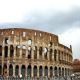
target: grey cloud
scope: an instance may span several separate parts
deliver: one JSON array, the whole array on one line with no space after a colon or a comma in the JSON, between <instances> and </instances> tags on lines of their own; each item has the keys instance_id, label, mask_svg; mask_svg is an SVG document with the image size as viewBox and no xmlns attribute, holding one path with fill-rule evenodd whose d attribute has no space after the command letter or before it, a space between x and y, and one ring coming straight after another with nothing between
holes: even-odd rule
<instances>
[{"instance_id":1,"label":"grey cloud","mask_svg":"<svg viewBox=\"0 0 80 80\"><path fill-rule=\"evenodd\" d=\"M27 25L27 21L29 25L30 22L30 25L35 26L36 26L41 29L44 29L45 27L46 32L48 30L49 31L57 33L62 33L60 32L64 31L70 27L73 27L74 25L77 26L75 25L80 25L80 8L73 8L71 11L67 12L56 12L54 15L54 11L48 12L46 14L46 11L44 15L44 11L42 15L42 11L40 14L39 12L37 13L36 11L30 14L29 16L31 16L30 21L29 19L29 23L26 19L27 17L24 19Z\"/></svg>"},{"instance_id":2,"label":"grey cloud","mask_svg":"<svg viewBox=\"0 0 80 80\"><path fill-rule=\"evenodd\" d=\"M32 11L29 15L25 15L22 23L6 23L8 24L4 23L6 24L1 24L0 27L4 28L9 27L17 27L28 28L37 29L45 31L52 32L56 34L59 34L68 29L72 27L74 27L74 24L76 26L80 26L80 8L76 8L78 7L74 8L70 11L66 11L65 13L65 11L61 12L58 11L58 12L51 10L48 11L50 12L46 11L48 12L43 11L45 12L36 11Z\"/></svg>"}]
</instances>

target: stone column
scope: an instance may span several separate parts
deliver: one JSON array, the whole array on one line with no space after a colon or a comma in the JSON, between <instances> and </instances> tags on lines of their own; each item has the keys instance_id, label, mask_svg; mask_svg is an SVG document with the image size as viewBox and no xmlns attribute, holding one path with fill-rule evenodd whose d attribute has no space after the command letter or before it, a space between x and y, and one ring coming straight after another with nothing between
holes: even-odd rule
<instances>
[{"instance_id":1,"label":"stone column","mask_svg":"<svg viewBox=\"0 0 80 80\"><path fill-rule=\"evenodd\" d=\"M53 49L52 56L52 61L54 61L54 42L52 48Z\"/></svg>"},{"instance_id":2,"label":"stone column","mask_svg":"<svg viewBox=\"0 0 80 80\"><path fill-rule=\"evenodd\" d=\"M7 63L7 76L9 76L9 63Z\"/></svg>"},{"instance_id":3,"label":"stone column","mask_svg":"<svg viewBox=\"0 0 80 80\"><path fill-rule=\"evenodd\" d=\"M37 58L39 61L39 48L37 48Z\"/></svg>"},{"instance_id":4,"label":"stone column","mask_svg":"<svg viewBox=\"0 0 80 80\"><path fill-rule=\"evenodd\" d=\"M14 59L16 56L16 45L14 45Z\"/></svg>"},{"instance_id":5,"label":"stone column","mask_svg":"<svg viewBox=\"0 0 80 80\"><path fill-rule=\"evenodd\" d=\"M48 60L50 60L49 53L49 47L48 49L48 53L47 54Z\"/></svg>"},{"instance_id":6,"label":"stone column","mask_svg":"<svg viewBox=\"0 0 80 80\"><path fill-rule=\"evenodd\" d=\"M14 59L16 56L16 45L14 44ZM14 36L14 43L17 43L16 42L16 36Z\"/></svg>"},{"instance_id":7,"label":"stone column","mask_svg":"<svg viewBox=\"0 0 80 80\"><path fill-rule=\"evenodd\" d=\"M58 62L58 58L59 54L58 56L58 51L57 49L56 58L57 63Z\"/></svg>"},{"instance_id":8,"label":"stone column","mask_svg":"<svg viewBox=\"0 0 80 80\"><path fill-rule=\"evenodd\" d=\"M10 45L8 45L8 58L10 58Z\"/></svg>"},{"instance_id":9,"label":"stone column","mask_svg":"<svg viewBox=\"0 0 80 80\"><path fill-rule=\"evenodd\" d=\"M27 67L26 65L26 69L25 74L27 78Z\"/></svg>"},{"instance_id":10,"label":"stone column","mask_svg":"<svg viewBox=\"0 0 80 80\"><path fill-rule=\"evenodd\" d=\"M48 67L48 76L50 79L50 67Z\"/></svg>"},{"instance_id":11,"label":"stone column","mask_svg":"<svg viewBox=\"0 0 80 80\"><path fill-rule=\"evenodd\" d=\"M28 58L28 46L26 46L26 58Z\"/></svg>"},{"instance_id":12,"label":"stone column","mask_svg":"<svg viewBox=\"0 0 80 80\"><path fill-rule=\"evenodd\" d=\"M13 65L13 75L15 78L15 65Z\"/></svg>"},{"instance_id":13,"label":"stone column","mask_svg":"<svg viewBox=\"0 0 80 80\"><path fill-rule=\"evenodd\" d=\"M62 67L61 69L61 77L62 75Z\"/></svg>"},{"instance_id":14,"label":"stone column","mask_svg":"<svg viewBox=\"0 0 80 80\"><path fill-rule=\"evenodd\" d=\"M3 76L3 63L2 66L2 73L1 73Z\"/></svg>"},{"instance_id":15,"label":"stone column","mask_svg":"<svg viewBox=\"0 0 80 80\"><path fill-rule=\"evenodd\" d=\"M45 54L42 50L42 60L44 60L44 54ZM43 50L43 47L42 48Z\"/></svg>"},{"instance_id":16,"label":"stone column","mask_svg":"<svg viewBox=\"0 0 80 80\"><path fill-rule=\"evenodd\" d=\"M20 49L20 58L22 58L22 47L21 49L22 38L20 34L20 43L19 41Z\"/></svg>"},{"instance_id":17,"label":"stone column","mask_svg":"<svg viewBox=\"0 0 80 80\"><path fill-rule=\"evenodd\" d=\"M64 69L64 77L65 75L65 67Z\"/></svg>"},{"instance_id":18,"label":"stone column","mask_svg":"<svg viewBox=\"0 0 80 80\"><path fill-rule=\"evenodd\" d=\"M59 77L59 68L57 66L57 74Z\"/></svg>"},{"instance_id":19,"label":"stone column","mask_svg":"<svg viewBox=\"0 0 80 80\"><path fill-rule=\"evenodd\" d=\"M43 71L43 78L45 74L44 72L46 72L44 70L44 66L42 67Z\"/></svg>"},{"instance_id":20,"label":"stone column","mask_svg":"<svg viewBox=\"0 0 80 80\"><path fill-rule=\"evenodd\" d=\"M34 50L32 48L31 55L31 59L33 60L34 59L34 55L32 54L34 54Z\"/></svg>"},{"instance_id":21,"label":"stone column","mask_svg":"<svg viewBox=\"0 0 80 80\"><path fill-rule=\"evenodd\" d=\"M20 76L21 74L22 76L21 71L21 65L19 65L19 78Z\"/></svg>"},{"instance_id":22,"label":"stone column","mask_svg":"<svg viewBox=\"0 0 80 80\"><path fill-rule=\"evenodd\" d=\"M20 47L20 55L19 58L22 58L22 48ZM21 45L20 45L21 46Z\"/></svg>"},{"instance_id":23,"label":"stone column","mask_svg":"<svg viewBox=\"0 0 80 80\"><path fill-rule=\"evenodd\" d=\"M39 79L39 66L37 66L37 76Z\"/></svg>"},{"instance_id":24,"label":"stone column","mask_svg":"<svg viewBox=\"0 0 80 80\"><path fill-rule=\"evenodd\" d=\"M53 77L54 75L54 66L53 68Z\"/></svg>"},{"instance_id":25,"label":"stone column","mask_svg":"<svg viewBox=\"0 0 80 80\"><path fill-rule=\"evenodd\" d=\"M33 78L34 77L34 73L33 68L35 67L31 66L32 70L31 68L31 77Z\"/></svg>"},{"instance_id":26,"label":"stone column","mask_svg":"<svg viewBox=\"0 0 80 80\"><path fill-rule=\"evenodd\" d=\"M8 43L8 58L10 58L10 43ZM9 37L9 42L10 40L10 35Z\"/></svg>"}]
</instances>

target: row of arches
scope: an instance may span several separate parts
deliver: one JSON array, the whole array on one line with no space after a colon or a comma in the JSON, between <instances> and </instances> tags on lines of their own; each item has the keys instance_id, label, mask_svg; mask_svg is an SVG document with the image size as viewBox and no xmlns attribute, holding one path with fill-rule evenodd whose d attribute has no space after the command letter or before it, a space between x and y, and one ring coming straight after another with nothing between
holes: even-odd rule
<instances>
[{"instance_id":1,"label":"row of arches","mask_svg":"<svg viewBox=\"0 0 80 80\"><path fill-rule=\"evenodd\" d=\"M53 49L52 48L48 50L48 48L46 47L45 48L39 47L39 58L42 59L44 53L44 57L45 59L48 59L48 56L49 56L50 60L52 60L52 57L54 52L54 60L56 61L57 60L57 55L56 54L57 54L57 50L55 50L53 51ZM20 56L20 50L21 50L20 46L18 45L16 46L16 50L13 45L10 45L10 48L7 46L4 47L4 56L5 58L8 57L8 55L9 55L10 57L13 57L14 56L14 49L16 51L16 57L19 57ZM28 59L31 59L32 56L31 55L33 55L32 53L34 53L34 59L37 59L38 49L37 49L37 46L34 47L33 52L31 46L28 47L28 51L27 52L25 46L23 46L23 48L22 48L22 57L25 57L26 56L26 54L29 54L27 55ZM2 56L2 46L0 46L0 56ZM9 49L10 49L10 54L8 54L9 53ZM9 49L8 49L9 48ZM48 54L49 54L49 55Z\"/></svg>"},{"instance_id":2,"label":"row of arches","mask_svg":"<svg viewBox=\"0 0 80 80\"><path fill-rule=\"evenodd\" d=\"M15 74L17 76L19 76L21 74L24 78L27 74L27 76L32 76L33 73L33 76L38 76L39 73L39 76L48 76L49 73L50 77L55 76L53 75L58 76L62 76L69 75L70 70L66 68L63 68L59 67L59 68L55 66L53 69L53 66L47 67L49 66L39 66L39 67L35 65L34 66L33 68L30 64L29 66L28 64L27 69L25 65L22 65L21 67L18 65L15 66L15 69L13 69L13 65L11 64L9 65L9 69L6 68L8 68L6 64L4 64L3 69L1 65L0 66L0 74L1 76L3 70L3 75L7 75L12 76ZM15 70L15 73L13 73L13 70ZM10 71L7 71L8 70ZM8 72L10 73L7 73ZM22 73L20 73L20 72L21 72Z\"/></svg>"}]
</instances>

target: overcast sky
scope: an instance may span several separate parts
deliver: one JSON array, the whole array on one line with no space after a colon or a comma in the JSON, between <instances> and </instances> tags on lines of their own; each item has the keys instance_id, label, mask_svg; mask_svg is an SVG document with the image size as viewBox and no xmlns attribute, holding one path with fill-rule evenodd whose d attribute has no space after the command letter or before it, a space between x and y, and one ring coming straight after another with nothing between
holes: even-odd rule
<instances>
[{"instance_id":1,"label":"overcast sky","mask_svg":"<svg viewBox=\"0 0 80 80\"><path fill-rule=\"evenodd\" d=\"M59 36L59 42L63 44L68 46L71 45L72 45L73 51L73 57L75 58L79 58L80 60L80 0L0 0L0 28L19 27L25 28L36 29L49 32L56 34Z\"/></svg>"}]
</instances>

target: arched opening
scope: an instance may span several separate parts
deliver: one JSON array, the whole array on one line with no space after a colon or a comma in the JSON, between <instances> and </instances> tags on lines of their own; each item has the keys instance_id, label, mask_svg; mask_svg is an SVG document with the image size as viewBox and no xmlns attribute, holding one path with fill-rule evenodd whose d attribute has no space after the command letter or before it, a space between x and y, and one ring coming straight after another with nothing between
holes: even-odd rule
<instances>
[{"instance_id":1,"label":"arched opening","mask_svg":"<svg viewBox=\"0 0 80 80\"><path fill-rule=\"evenodd\" d=\"M57 76L57 67L55 67L54 70L54 75Z\"/></svg>"},{"instance_id":2,"label":"arched opening","mask_svg":"<svg viewBox=\"0 0 80 80\"><path fill-rule=\"evenodd\" d=\"M23 32L22 35L23 38L26 37L26 32Z\"/></svg>"},{"instance_id":3,"label":"arched opening","mask_svg":"<svg viewBox=\"0 0 80 80\"><path fill-rule=\"evenodd\" d=\"M27 69L27 75L30 76L31 76L31 65L29 65Z\"/></svg>"},{"instance_id":4,"label":"arched opening","mask_svg":"<svg viewBox=\"0 0 80 80\"><path fill-rule=\"evenodd\" d=\"M45 46L44 51L44 58L47 59L47 56L48 50Z\"/></svg>"},{"instance_id":5,"label":"arched opening","mask_svg":"<svg viewBox=\"0 0 80 80\"><path fill-rule=\"evenodd\" d=\"M2 75L2 66L0 64L0 75Z\"/></svg>"},{"instance_id":6,"label":"arched opening","mask_svg":"<svg viewBox=\"0 0 80 80\"><path fill-rule=\"evenodd\" d=\"M65 67L65 76L67 76L67 69Z\"/></svg>"},{"instance_id":7,"label":"arched opening","mask_svg":"<svg viewBox=\"0 0 80 80\"><path fill-rule=\"evenodd\" d=\"M19 76L19 67L20 66L16 65L15 70L15 75L18 76Z\"/></svg>"},{"instance_id":8,"label":"arched opening","mask_svg":"<svg viewBox=\"0 0 80 80\"><path fill-rule=\"evenodd\" d=\"M3 75L6 76L7 76L7 66L8 65L4 64L3 69Z\"/></svg>"},{"instance_id":9,"label":"arched opening","mask_svg":"<svg viewBox=\"0 0 80 80\"><path fill-rule=\"evenodd\" d=\"M17 45L16 48L16 56L19 57L20 53L20 45Z\"/></svg>"},{"instance_id":10,"label":"arched opening","mask_svg":"<svg viewBox=\"0 0 80 80\"><path fill-rule=\"evenodd\" d=\"M54 50L54 61L58 60L57 59L57 50Z\"/></svg>"},{"instance_id":11,"label":"arched opening","mask_svg":"<svg viewBox=\"0 0 80 80\"><path fill-rule=\"evenodd\" d=\"M45 76L48 76L48 67L46 65L44 70Z\"/></svg>"},{"instance_id":12,"label":"arched opening","mask_svg":"<svg viewBox=\"0 0 80 80\"><path fill-rule=\"evenodd\" d=\"M52 61L52 54L53 50L51 48L49 54L50 61Z\"/></svg>"},{"instance_id":13,"label":"arched opening","mask_svg":"<svg viewBox=\"0 0 80 80\"><path fill-rule=\"evenodd\" d=\"M27 46L23 45L22 50L22 57L24 58L26 55L26 47Z\"/></svg>"},{"instance_id":14,"label":"arched opening","mask_svg":"<svg viewBox=\"0 0 80 80\"><path fill-rule=\"evenodd\" d=\"M5 37L5 44L8 44L8 37Z\"/></svg>"},{"instance_id":15,"label":"arched opening","mask_svg":"<svg viewBox=\"0 0 80 80\"><path fill-rule=\"evenodd\" d=\"M8 57L8 46L5 46L4 55L5 53L5 58Z\"/></svg>"},{"instance_id":16,"label":"arched opening","mask_svg":"<svg viewBox=\"0 0 80 80\"><path fill-rule=\"evenodd\" d=\"M50 46L48 47L52 47L52 42L50 41L48 45Z\"/></svg>"},{"instance_id":17,"label":"arched opening","mask_svg":"<svg viewBox=\"0 0 80 80\"><path fill-rule=\"evenodd\" d=\"M50 77L54 76L53 75L53 67L51 65L50 70Z\"/></svg>"},{"instance_id":18,"label":"arched opening","mask_svg":"<svg viewBox=\"0 0 80 80\"><path fill-rule=\"evenodd\" d=\"M12 76L13 74L13 67L10 63L9 68L9 76Z\"/></svg>"},{"instance_id":19,"label":"arched opening","mask_svg":"<svg viewBox=\"0 0 80 80\"><path fill-rule=\"evenodd\" d=\"M28 39L28 45L31 46L32 42L32 40L30 39Z\"/></svg>"},{"instance_id":20,"label":"arched opening","mask_svg":"<svg viewBox=\"0 0 80 80\"><path fill-rule=\"evenodd\" d=\"M68 69L66 67L66 73L68 77Z\"/></svg>"},{"instance_id":21,"label":"arched opening","mask_svg":"<svg viewBox=\"0 0 80 80\"><path fill-rule=\"evenodd\" d=\"M28 48L28 59L31 59L31 54L32 50L30 46Z\"/></svg>"},{"instance_id":22,"label":"arched opening","mask_svg":"<svg viewBox=\"0 0 80 80\"><path fill-rule=\"evenodd\" d=\"M37 66L34 66L34 70L33 68L34 72L34 76L37 76Z\"/></svg>"},{"instance_id":23,"label":"arched opening","mask_svg":"<svg viewBox=\"0 0 80 80\"><path fill-rule=\"evenodd\" d=\"M60 62L60 50L58 50L58 59Z\"/></svg>"},{"instance_id":24,"label":"arched opening","mask_svg":"<svg viewBox=\"0 0 80 80\"><path fill-rule=\"evenodd\" d=\"M39 76L43 76L43 69L41 65L39 68Z\"/></svg>"},{"instance_id":25,"label":"arched opening","mask_svg":"<svg viewBox=\"0 0 80 80\"><path fill-rule=\"evenodd\" d=\"M59 76L61 76L61 68L59 66Z\"/></svg>"},{"instance_id":26,"label":"arched opening","mask_svg":"<svg viewBox=\"0 0 80 80\"><path fill-rule=\"evenodd\" d=\"M13 45L10 45L10 57L13 57L14 49Z\"/></svg>"},{"instance_id":27,"label":"arched opening","mask_svg":"<svg viewBox=\"0 0 80 80\"><path fill-rule=\"evenodd\" d=\"M42 54L43 50L41 46L39 49L39 58L42 59Z\"/></svg>"},{"instance_id":28,"label":"arched opening","mask_svg":"<svg viewBox=\"0 0 80 80\"><path fill-rule=\"evenodd\" d=\"M22 65L21 69L21 73L24 78L25 76L25 69L26 71L25 65Z\"/></svg>"},{"instance_id":29,"label":"arched opening","mask_svg":"<svg viewBox=\"0 0 80 80\"><path fill-rule=\"evenodd\" d=\"M0 56L2 56L2 46L0 44Z\"/></svg>"},{"instance_id":30,"label":"arched opening","mask_svg":"<svg viewBox=\"0 0 80 80\"><path fill-rule=\"evenodd\" d=\"M64 68L62 68L62 76L64 76Z\"/></svg>"},{"instance_id":31,"label":"arched opening","mask_svg":"<svg viewBox=\"0 0 80 80\"><path fill-rule=\"evenodd\" d=\"M34 49L34 59L37 59L37 46L35 46Z\"/></svg>"}]
</instances>

